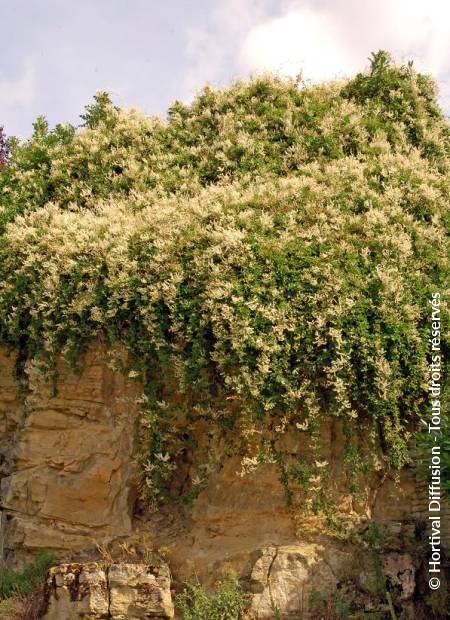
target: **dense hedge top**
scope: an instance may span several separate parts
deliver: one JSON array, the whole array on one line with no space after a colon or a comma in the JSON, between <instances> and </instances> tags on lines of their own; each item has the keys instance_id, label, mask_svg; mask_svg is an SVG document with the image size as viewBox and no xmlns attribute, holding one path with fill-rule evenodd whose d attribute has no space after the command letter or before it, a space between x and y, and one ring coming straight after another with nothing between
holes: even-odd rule
<instances>
[{"instance_id":1,"label":"dense hedge top","mask_svg":"<svg viewBox=\"0 0 450 620\"><path fill-rule=\"evenodd\" d=\"M347 82L308 86L267 76L221 90L205 89L189 107L177 102L170 110L167 122L115 108L103 94L88 108L81 129L63 125L50 132L41 118L30 141L12 144L10 162L0 169L1 217L6 227L0 245L0 338L50 367L60 351L73 359L84 342L100 334L129 343L143 367L152 368L148 382L174 369L178 387L194 401L218 391L242 400L249 426L276 418L286 430L290 424L313 432L323 413L369 421L395 465L406 461L406 431L425 405L431 292L438 290L444 295L448 275L449 127L437 105L433 83L408 67L393 67L384 53L376 54L369 71ZM443 299L444 328L449 322Z\"/></svg>"}]
</instances>

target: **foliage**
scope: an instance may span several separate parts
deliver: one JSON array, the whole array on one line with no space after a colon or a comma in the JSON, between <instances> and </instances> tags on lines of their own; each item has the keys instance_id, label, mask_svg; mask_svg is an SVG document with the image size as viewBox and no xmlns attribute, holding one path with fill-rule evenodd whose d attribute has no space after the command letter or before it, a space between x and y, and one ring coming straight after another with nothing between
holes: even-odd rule
<instances>
[{"instance_id":1,"label":"foliage","mask_svg":"<svg viewBox=\"0 0 450 620\"><path fill-rule=\"evenodd\" d=\"M47 570L54 562L54 556L48 552L40 552L34 561L26 564L22 570L5 569L0 574L0 600L17 596L22 597L26 597L38 588L44 580Z\"/></svg>"},{"instance_id":2,"label":"foliage","mask_svg":"<svg viewBox=\"0 0 450 620\"><path fill-rule=\"evenodd\" d=\"M243 591L234 578L230 577L226 580L219 582L214 590L209 593L199 583L185 582L183 591L176 596L175 601L176 605L181 613L184 620L241 620L247 603L247 598Z\"/></svg>"},{"instance_id":3,"label":"foliage","mask_svg":"<svg viewBox=\"0 0 450 620\"><path fill-rule=\"evenodd\" d=\"M58 149L67 144L74 134L74 127L58 125L52 132L48 132L48 124L44 117L39 117L33 125L34 130L31 138L22 145L17 139L9 139L9 155L8 166L0 166L0 233L7 223L14 220L17 215L44 206L54 196L54 188L51 176L54 161L58 160Z\"/></svg>"},{"instance_id":4,"label":"foliage","mask_svg":"<svg viewBox=\"0 0 450 620\"><path fill-rule=\"evenodd\" d=\"M328 475L319 440L322 423L335 416L347 429L349 461L343 471L357 490L353 462L362 475L370 467L400 467L408 461L407 438L426 408L429 299L434 290L445 291L448 275L449 127L436 103L433 82L408 67L395 67L384 53L376 54L369 71L348 82L308 86L265 75L218 91L207 87L189 106L176 102L166 121L115 108L103 93L83 116L84 127L59 126L50 132L43 118L36 122L33 137L25 143L12 142L10 164L0 175L0 219L5 229L0 242L0 338L50 374L60 353L73 364L86 343L98 337L126 344L134 354L133 375L145 385L140 436L148 497L169 494L178 456L195 449L196 428L206 423L212 444L234 438L234 452L241 456L243 474L266 462L275 463L292 501L291 489L301 478L319 501ZM281 450L279 439L287 433L298 433L308 443L312 457L300 466ZM443 354L448 352L448 308L442 303ZM189 495L194 498L211 463L205 459ZM360 442L366 441L364 455L357 455Z\"/></svg>"},{"instance_id":5,"label":"foliage","mask_svg":"<svg viewBox=\"0 0 450 620\"><path fill-rule=\"evenodd\" d=\"M368 74L358 74L344 89L345 96L366 106L365 128L373 135L380 127L385 131L391 143L396 143L405 136L410 144L421 147L423 153L427 156L431 156L446 152L448 156L448 126L442 130L447 139L440 143L429 139L435 120L442 116L436 100L436 87L429 77L414 73L412 62L400 68L393 66L389 54L383 50L372 55L371 68Z\"/></svg>"}]
</instances>

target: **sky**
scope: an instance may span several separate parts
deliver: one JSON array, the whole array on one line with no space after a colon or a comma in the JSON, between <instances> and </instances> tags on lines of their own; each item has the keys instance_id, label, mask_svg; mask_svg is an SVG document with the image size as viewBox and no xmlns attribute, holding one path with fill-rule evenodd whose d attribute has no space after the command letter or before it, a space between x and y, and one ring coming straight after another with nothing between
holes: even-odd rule
<instances>
[{"instance_id":1,"label":"sky","mask_svg":"<svg viewBox=\"0 0 450 620\"><path fill-rule=\"evenodd\" d=\"M34 0L0 0L2 30L0 60L0 123L7 134L26 138L32 132L32 124L38 115L46 115L51 126L61 122L80 123L79 116L98 90L109 90L115 103L125 107L138 107L147 113L164 115L170 103L177 99L188 102L207 83L220 86L240 77L269 70L287 76L302 74L304 79L314 81L349 76L365 68L371 52L387 48L399 62L412 59L419 70L433 75L439 84L441 104L450 114L450 0Z\"/></svg>"}]
</instances>

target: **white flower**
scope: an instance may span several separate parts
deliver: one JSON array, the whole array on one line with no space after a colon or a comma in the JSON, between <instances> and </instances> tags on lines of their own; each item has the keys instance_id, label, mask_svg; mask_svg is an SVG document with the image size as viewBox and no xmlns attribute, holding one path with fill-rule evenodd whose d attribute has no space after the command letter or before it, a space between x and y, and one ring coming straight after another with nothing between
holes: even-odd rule
<instances>
[{"instance_id":1,"label":"white flower","mask_svg":"<svg viewBox=\"0 0 450 620\"><path fill-rule=\"evenodd\" d=\"M320 469L326 467L328 465L328 461L324 460L326 461L315 461L315 466Z\"/></svg>"},{"instance_id":2,"label":"white flower","mask_svg":"<svg viewBox=\"0 0 450 620\"><path fill-rule=\"evenodd\" d=\"M164 454L160 453L156 453L158 454L155 454L155 458L156 458L160 461L165 463L169 461L171 457L170 454L166 453Z\"/></svg>"},{"instance_id":3,"label":"white flower","mask_svg":"<svg viewBox=\"0 0 450 620\"><path fill-rule=\"evenodd\" d=\"M307 430L307 429L309 425L309 420L307 419L302 423L296 423L296 428L303 431Z\"/></svg>"}]
</instances>

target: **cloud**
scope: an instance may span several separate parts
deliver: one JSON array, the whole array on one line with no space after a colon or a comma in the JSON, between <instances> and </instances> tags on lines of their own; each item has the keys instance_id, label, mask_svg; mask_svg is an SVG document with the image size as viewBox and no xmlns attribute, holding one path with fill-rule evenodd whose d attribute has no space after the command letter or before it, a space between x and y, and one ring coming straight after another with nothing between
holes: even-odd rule
<instances>
[{"instance_id":1,"label":"cloud","mask_svg":"<svg viewBox=\"0 0 450 620\"><path fill-rule=\"evenodd\" d=\"M240 53L240 64L245 71L262 71L267 70L288 76L296 76L300 71L307 79L322 80L352 73L357 66L341 38L341 34L331 16L324 13L315 12L308 8L288 12L283 16L269 20L255 27L247 34Z\"/></svg>"},{"instance_id":2,"label":"cloud","mask_svg":"<svg viewBox=\"0 0 450 620\"><path fill-rule=\"evenodd\" d=\"M224 79L229 79L229 72L233 70L240 46L245 36L258 21L267 17L267 0L219 0L206 23L200 27L196 26L189 27L186 31L186 54L189 66L184 82L184 89L190 98L206 82L219 82Z\"/></svg>"},{"instance_id":3,"label":"cloud","mask_svg":"<svg viewBox=\"0 0 450 620\"><path fill-rule=\"evenodd\" d=\"M5 107L27 106L33 102L36 96L36 90L35 71L34 66L31 61L26 61L22 76L14 80L0 80L0 106Z\"/></svg>"},{"instance_id":4,"label":"cloud","mask_svg":"<svg viewBox=\"0 0 450 620\"><path fill-rule=\"evenodd\" d=\"M223 60L223 52L219 43L215 37L202 28L190 27L187 32L187 40L186 51L189 61L189 67L184 82L184 89L188 92L188 97L192 97L203 82L211 80L215 78Z\"/></svg>"},{"instance_id":5,"label":"cloud","mask_svg":"<svg viewBox=\"0 0 450 620\"><path fill-rule=\"evenodd\" d=\"M302 2L286 2L278 16L269 16L255 24L248 30L243 40L238 58L240 70L245 73L269 70L286 75L296 76L301 71L305 79L322 80L351 74L365 67L370 52L388 48L400 61L412 59L419 70L433 74L442 85L441 98L445 107L450 108L450 3L446 0L395 0L380 0L376 3L358 0L341 0L316 2L306 0Z\"/></svg>"}]
</instances>

